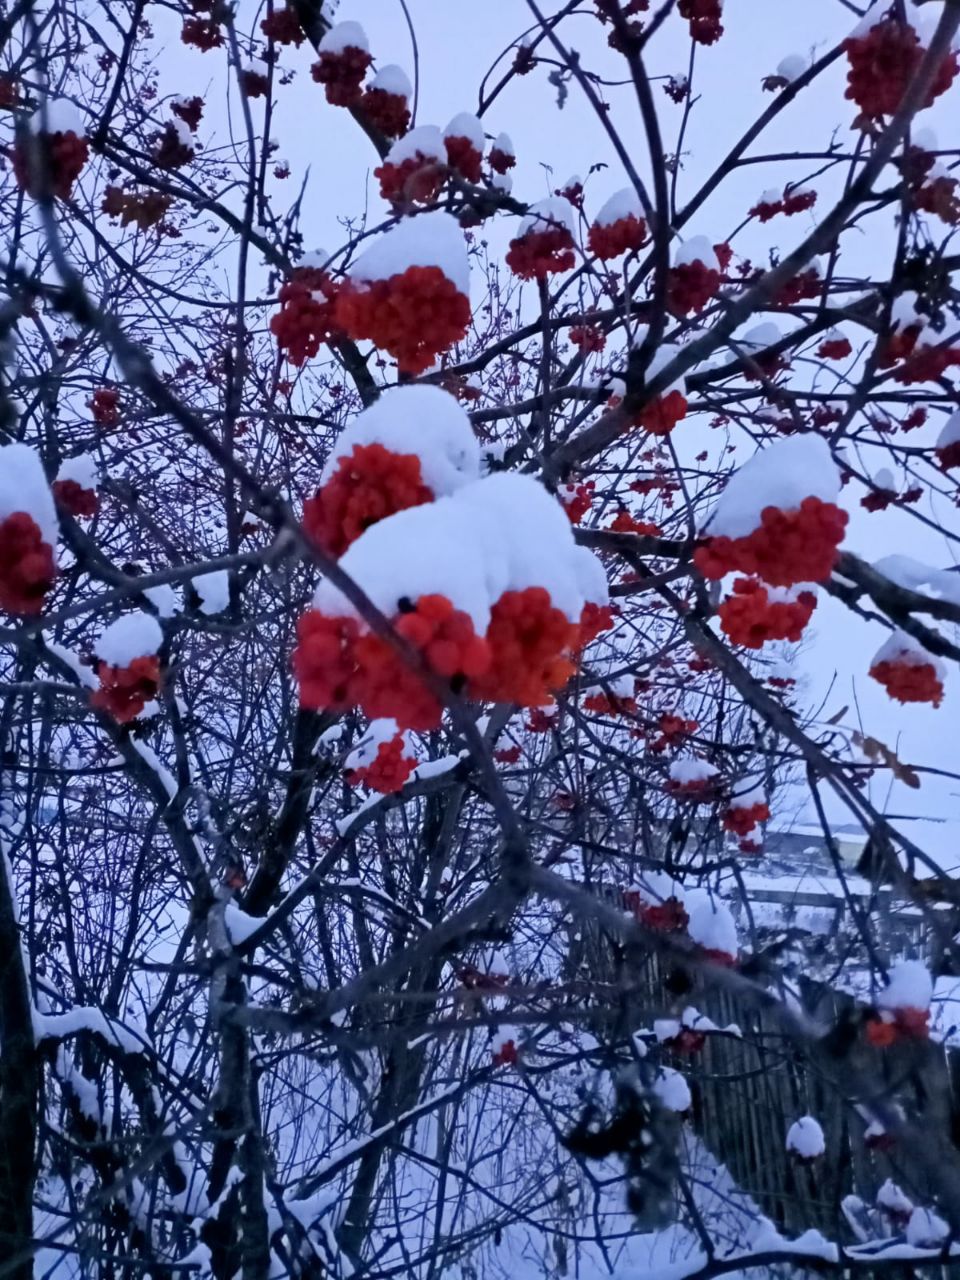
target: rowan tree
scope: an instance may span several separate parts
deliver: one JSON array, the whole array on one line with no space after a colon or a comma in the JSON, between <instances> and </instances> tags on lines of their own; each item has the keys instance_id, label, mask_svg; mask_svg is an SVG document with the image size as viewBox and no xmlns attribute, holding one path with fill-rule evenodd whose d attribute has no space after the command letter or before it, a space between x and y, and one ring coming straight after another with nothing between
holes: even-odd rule
<instances>
[{"instance_id":1,"label":"rowan tree","mask_svg":"<svg viewBox=\"0 0 960 1280\"><path fill-rule=\"evenodd\" d=\"M948 1257L960 1227L960 1170L930 970L956 965L953 883L878 796L955 774L941 761L898 758L900 716L949 717L960 603L956 564L960 461L956 2L810 0L811 50L762 67L746 59L750 26L776 23L765 7L696 0L522 0L490 9L503 51L465 85L419 55L437 0L406 4L413 49L380 46L345 2L253 0L23 0L0 11L3 268L0 358L0 1277L162 1277L607 1275L673 1258L673 1275L782 1274L782 1267L864 1275ZM780 929L757 910L750 886L778 873L764 831L803 787L848 913L827 939ZM774 1179L715 1143L728 1061L730 1087L769 1072L805 1082L781 1113ZM839 644L838 608L865 681L890 699L883 727L816 704L805 662ZM840 809L870 837L871 875L922 921L919 955L892 944L883 911L851 890L831 822ZM324 154L326 122L348 118L370 166L368 200L351 204ZM510 139L530 101L551 117L552 155L527 154ZM603 139L587 173L562 180L575 120ZM757 108L742 136L727 130L717 66ZM315 138L310 171L287 159L299 118ZM311 216L318 200L341 237L322 251ZM427 83L445 113L428 120L420 103Z\"/></svg>"}]
</instances>

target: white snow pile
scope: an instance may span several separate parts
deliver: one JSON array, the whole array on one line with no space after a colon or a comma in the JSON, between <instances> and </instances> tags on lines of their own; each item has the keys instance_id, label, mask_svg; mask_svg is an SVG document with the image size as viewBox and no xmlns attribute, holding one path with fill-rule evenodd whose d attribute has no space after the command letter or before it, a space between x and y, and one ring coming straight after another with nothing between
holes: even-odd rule
<instances>
[{"instance_id":1,"label":"white snow pile","mask_svg":"<svg viewBox=\"0 0 960 1280\"><path fill-rule=\"evenodd\" d=\"M323 37L318 46L318 53L327 53L338 54L349 48L356 48L369 53L369 43L364 28L357 21L343 21L333 26Z\"/></svg>"},{"instance_id":2,"label":"white snow pile","mask_svg":"<svg viewBox=\"0 0 960 1280\"><path fill-rule=\"evenodd\" d=\"M891 308L891 329L898 329L918 328L922 331L929 323L929 318L919 307L919 295L914 292L905 292L894 298Z\"/></svg>"},{"instance_id":3,"label":"white snow pile","mask_svg":"<svg viewBox=\"0 0 960 1280\"><path fill-rule=\"evenodd\" d=\"M157 620L150 614L138 612L122 616L107 627L96 641L94 648L96 656L109 666L120 668L128 667L136 658L156 655L163 643L163 632Z\"/></svg>"},{"instance_id":4,"label":"white snow pile","mask_svg":"<svg viewBox=\"0 0 960 1280\"><path fill-rule=\"evenodd\" d=\"M931 665L942 683L946 677L946 669L942 661L935 655L929 652L921 643L904 631L896 629L876 652L871 662L871 667L886 662L912 666Z\"/></svg>"},{"instance_id":5,"label":"white snow pile","mask_svg":"<svg viewBox=\"0 0 960 1280\"><path fill-rule=\"evenodd\" d=\"M371 90L376 89L392 95L409 100L412 96L413 90L409 78L403 69L395 64L387 64L374 75L368 86Z\"/></svg>"},{"instance_id":6,"label":"white snow pile","mask_svg":"<svg viewBox=\"0 0 960 1280\"><path fill-rule=\"evenodd\" d=\"M719 774L719 770L709 762L692 756L683 756L672 761L669 767L669 777L672 783L683 786L708 782Z\"/></svg>"},{"instance_id":7,"label":"white snow pile","mask_svg":"<svg viewBox=\"0 0 960 1280\"><path fill-rule=\"evenodd\" d=\"M692 1096L687 1081L681 1073L669 1067L661 1067L653 1082L652 1091L666 1109L681 1114L688 1112L692 1105Z\"/></svg>"},{"instance_id":8,"label":"white snow pile","mask_svg":"<svg viewBox=\"0 0 960 1280\"><path fill-rule=\"evenodd\" d=\"M60 98L43 101L29 119L28 126L31 132L52 134L73 132L77 137L83 137L86 131L80 111L68 100Z\"/></svg>"},{"instance_id":9,"label":"white snow pile","mask_svg":"<svg viewBox=\"0 0 960 1280\"><path fill-rule=\"evenodd\" d=\"M356 446L379 444L393 453L418 456L424 482L437 497L448 495L480 475L480 448L466 412L455 397L435 386L414 385L387 389L371 406L361 412L339 436L323 469L321 483L325 483L336 469L341 459L349 455Z\"/></svg>"},{"instance_id":10,"label":"white snow pile","mask_svg":"<svg viewBox=\"0 0 960 1280\"><path fill-rule=\"evenodd\" d=\"M736 958L739 948L736 923L729 909L724 903L704 889L698 889L687 894L686 904L689 920L687 931L690 938L705 950L716 951Z\"/></svg>"},{"instance_id":11,"label":"white snow pile","mask_svg":"<svg viewBox=\"0 0 960 1280\"><path fill-rule=\"evenodd\" d=\"M960 604L960 573L933 568L909 556L894 554L873 562L873 569L898 586L915 591L928 590L940 598Z\"/></svg>"},{"instance_id":12,"label":"white snow pile","mask_svg":"<svg viewBox=\"0 0 960 1280\"><path fill-rule=\"evenodd\" d=\"M229 572L225 570L214 570L209 573L197 576L192 581L193 588L200 600L200 612L209 617L224 611L229 606Z\"/></svg>"},{"instance_id":13,"label":"white snow pile","mask_svg":"<svg viewBox=\"0 0 960 1280\"><path fill-rule=\"evenodd\" d=\"M439 164L446 164L446 152L442 133L437 125L423 125L415 128L393 143L387 155L385 163L400 166L405 160L416 159L418 153L424 157L435 160Z\"/></svg>"},{"instance_id":14,"label":"white snow pile","mask_svg":"<svg viewBox=\"0 0 960 1280\"><path fill-rule=\"evenodd\" d=\"M737 345L751 351L756 351L770 347L778 343L783 335L777 324L771 321L766 321L751 328L741 337L734 339ZM781 198L777 192L777 200Z\"/></svg>"},{"instance_id":15,"label":"white snow pile","mask_svg":"<svg viewBox=\"0 0 960 1280\"><path fill-rule=\"evenodd\" d=\"M693 237L683 242L675 251L673 259L673 266L679 266L699 262L709 270L720 271L720 264L712 244L706 236L701 235Z\"/></svg>"},{"instance_id":16,"label":"white snow pile","mask_svg":"<svg viewBox=\"0 0 960 1280\"><path fill-rule=\"evenodd\" d=\"M513 182L512 176L508 173L500 173L494 170L489 176L490 185L495 189L509 195L512 190Z\"/></svg>"},{"instance_id":17,"label":"white snow pile","mask_svg":"<svg viewBox=\"0 0 960 1280\"><path fill-rule=\"evenodd\" d=\"M890 969L888 985L878 995L875 1002L877 1007L882 1010L912 1009L925 1010L929 1009L933 994L933 983L929 970L922 962L915 960L901 960Z\"/></svg>"},{"instance_id":18,"label":"white snow pile","mask_svg":"<svg viewBox=\"0 0 960 1280\"><path fill-rule=\"evenodd\" d=\"M32 517L38 527L45 542L51 546L56 545L58 525L54 500L40 458L34 450L21 442L0 446L0 522L17 513L24 513Z\"/></svg>"},{"instance_id":19,"label":"white snow pile","mask_svg":"<svg viewBox=\"0 0 960 1280\"><path fill-rule=\"evenodd\" d=\"M485 135L482 123L477 116L468 112L460 112L453 117L443 131L443 139L459 137L465 137L476 151L482 154L485 146Z\"/></svg>"},{"instance_id":20,"label":"white snow pile","mask_svg":"<svg viewBox=\"0 0 960 1280\"><path fill-rule=\"evenodd\" d=\"M379 718L371 721L360 740L348 755L344 763L345 770L355 770L369 766L376 760L380 746L391 741L398 736L402 737L405 757L415 760L415 752L411 735L407 730L401 734L395 720L388 718Z\"/></svg>"},{"instance_id":21,"label":"white snow pile","mask_svg":"<svg viewBox=\"0 0 960 1280\"><path fill-rule=\"evenodd\" d=\"M346 551L339 564L386 616L393 617L402 598L413 601L426 594L440 593L470 617L478 635L486 632L492 606L505 591L541 586L549 592L553 605L577 622L586 603L605 604L607 593L606 574L597 558L574 542L572 527L563 509L534 478L514 473L500 473L480 479L433 503L400 512L366 530ZM356 615L356 611L332 584L324 580L317 588L313 607L328 616Z\"/></svg>"},{"instance_id":22,"label":"white snow pile","mask_svg":"<svg viewBox=\"0 0 960 1280\"><path fill-rule=\"evenodd\" d=\"M634 188L628 187L617 191L607 199L594 220L595 224L601 226L608 226L634 215L638 219L643 217L643 209L639 196Z\"/></svg>"},{"instance_id":23,"label":"white snow pile","mask_svg":"<svg viewBox=\"0 0 960 1280\"><path fill-rule=\"evenodd\" d=\"M444 211L434 211L404 219L376 240L349 268L349 277L355 282L362 283L389 279L411 267L437 266L462 294L469 295L470 269L466 242L462 228L452 215Z\"/></svg>"},{"instance_id":24,"label":"white snow pile","mask_svg":"<svg viewBox=\"0 0 960 1280\"><path fill-rule=\"evenodd\" d=\"M761 783L755 783L744 790L733 794L729 802L729 809L749 809L755 806L766 804L767 800L765 789Z\"/></svg>"},{"instance_id":25,"label":"white snow pile","mask_svg":"<svg viewBox=\"0 0 960 1280\"><path fill-rule=\"evenodd\" d=\"M826 1147L824 1134L821 1126L817 1120L807 1114L794 1122L788 1131L786 1142L787 1151L803 1159L814 1159L824 1154Z\"/></svg>"},{"instance_id":26,"label":"white snow pile","mask_svg":"<svg viewBox=\"0 0 960 1280\"><path fill-rule=\"evenodd\" d=\"M783 58L778 65L776 75L791 84L798 79L809 69L811 64L809 57L796 53L792 53Z\"/></svg>"},{"instance_id":27,"label":"white snow pile","mask_svg":"<svg viewBox=\"0 0 960 1280\"><path fill-rule=\"evenodd\" d=\"M932 1210L917 1206L912 1212L906 1228L907 1243L914 1247L931 1249L938 1248L950 1234L950 1229L947 1223Z\"/></svg>"},{"instance_id":28,"label":"white snow pile","mask_svg":"<svg viewBox=\"0 0 960 1280\"><path fill-rule=\"evenodd\" d=\"M155 609L160 618L169 618L180 612L182 607L177 593L170 584L159 584L155 586L142 589L143 594Z\"/></svg>"},{"instance_id":29,"label":"white snow pile","mask_svg":"<svg viewBox=\"0 0 960 1280\"><path fill-rule=\"evenodd\" d=\"M906 1217L912 1213L914 1206L912 1201L892 1179L887 1178L878 1190L876 1198L876 1205L889 1213L899 1216Z\"/></svg>"},{"instance_id":30,"label":"white snow pile","mask_svg":"<svg viewBox=\"0 0 960 1280\"><path fill-rule=\"evenodd\" d=\"M491 150L499 151L505 156L515 157L515 149L511 137L505 132L500 132L493 141Z\"/></svg>"},{"instance_id":31,"label":"white snow pile","mask_svg":"<svg viewBox=\"0 0 960 1280\"><path fill-rule=\"evenodd\" d=\"M645 380L649 385L680 353L682 348L676 344L662 343L654 352L645 373ZM676 389L682 396L686 396L686 382L685 375L681 373L674 381L660 391L660 396L665 396Z\"/></svg>"},{"instance_id":32,"label":"white snow pile","mask_svg":"<svg viewBox=\"0 0 960 1280\"><path fill-rule=\"evenodd\" d=\"M779 440L759 450L731 477L706 525L711 535L735 538L748 536L760 526L762 510L771 506L786 511L798 509L805 498L815 497L826 503L835 503L840 491L840 473L824 440L815 434L802 434Z\"/></svg>"},{"instance_id":33,"label":"white snow pile","mask_svg":"<svg viewBox=\"0 0 960 1280\"><path fill-rule=\"evenodd\" d=\"M573 208L567 200L561 197L551 197L533 204L521 221L518 235L519 239L532 232L540 232L560 228L567 230L572 236L575 228Z\"/></svg>"},{"instance_id":34,"label":"white snow pile","mask_svg":"<svg viewBox=\"0 0 960 1280\"><path fill-rule=\"evenodd\" d=\"M953 444L960 442L960 411L955 411L948 419L938 435L936 445L936 450L942 450Z\"/></svg>"},{"instance_id":35,"label":"white snow pile","mask_svg":"<svg viewBox=\"0 0 960 1280\"><path fill-rule=\"evenodd\" d=\"M96 490L99 483L99 471L95 458L90 454L79 454L64 460L58 471L56 479L60 481L73 481L83 489L90 490Z\"/></svg>"}]
</instances>

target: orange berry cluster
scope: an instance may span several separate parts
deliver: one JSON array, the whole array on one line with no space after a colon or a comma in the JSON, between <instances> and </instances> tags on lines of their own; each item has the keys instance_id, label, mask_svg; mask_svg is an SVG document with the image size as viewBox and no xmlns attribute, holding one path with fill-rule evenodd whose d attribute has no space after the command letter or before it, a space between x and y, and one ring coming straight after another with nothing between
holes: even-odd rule
<instances>
[{"instance_id":1,"label":"orange berry cluster","mask_svg":"<svg viewBox=\"0 0 960 1280\"><path fill-rule=\"evenodd\" d=\"M900 108L905 92L924 56L924 49L914 28L890 16L877 24L861 36L849 38L842 43L849 65L845 97L857 104L864 119L868 121L884 116L893 116ZM958 71L957 54L952 52L944 57L920 107L925 108L950 87Z\"/></svg>"},{"instance_id":2,"label":"orange berry cluster","mask_svg":"<svg viewBox=\"0 0 960 1280\"><path fill-rule=\"evenodd\" d=\"M675 316L685 316L693 312L700 313L716 294L722 281L722 276L716 268L710 267L698 259L670 268L667 285L667 306Z\"/></svg>"},{"instance_id":3,"label":"orange berry cluster","mask_svg":"<svg viewBox=\"0 0 960 1280\"><path fill-rule=\"evenodd\" d=\"M458 135L444 137L444 141L449 165L465 180L472 183L479 183L482 175L482 153L477 150L470 138Z\"/></svg>"},{"instance_id":4,"label":"orange berry cluster","mask_svg":"<svg viewBox=\"0 0 960 1280\"><path fill-rule=\"evenodd\" d=\"M657 397L642 409L635 419L635 423L654 435L662 436L668 435L679 422L685 418L688 406L688 401L681 391L675 388L663 395Z\"/></svg>"},{"instance_id":5,"label":"orange berry cluster","mask_svg":"<svg viewBox=\"0 0 960 1280\"><path fill-rule=\"evenodd\" d=\"M126 723L138 717L147 703L156 697L160 679L159 658L155 655L137 657L124 667L101 664L98 671L100 688L91 695L91 704L110 715L120 723Z\"/></svg>"},{"instance_id":6,"label":"orange berry cluster","mask_svg":"<svg viewBox=\"0 0 960 1280\"><path fill-rule=\"evenodd\" d=\"M88 403L94 422L102 426L115 426L119 421L119 393L115 388L101 387L94 391L92 396Z\"/></svg>"},{"instance_id":7,"label":"orange berry cluster","mask_svg":"<svg viewBox=\"0 0 960 1280\"><path fill-rule=\"evenodd\" d=\"M558 227L552 227L541 230L531 230L512 240L506 258L508 266L520 278L526 280L545 280L549 275L572 269L575 264L574 241L569 229Z\"/></svg>"},{"instance_id":8,"label":"orange berry cluster","mask_svg":"<svg viewBox=\"0 0 960 1280\"><path fill-rule=\"evenodd\" d=\"M712 537L694 552L694 563L707 579L718 580L735 571L760 577L769 585L790 586L805 582L821 582L828 579L838 559L837 548L843 539L848 517L841 509L814 496L807 496L801 503L799 508L787 511L771 506L762 509L760 526L748 535L735 538L720 536Z\"/></svg>"},{"instance_id":9,"label":"orange berry cluster","mask_svg":"<svg viewBox=\"0 0 960 1280\"><path fill-rule=\"evenodd\" d=\"M707 45L713 44L722 36L724 29L722 23L722 0L678 0L678 14L689 21L691 38L696 42Z\"/></svg>"},{"instance_id":10,"label":"orange berry cluster","mask_svg":"<svg viewBox=\"0 0 960 1280\"><path fill-rule=\"evenodd\" d=\"M33 517L24 512L15 512L0 521L0 608L9 613L27 616L36 615L41 611L44 599L54 580L56 570L53 550L44 540L40 529Z\"/></svg>"},{"instance_id":11,"label":"orange berry cluster","mask_svg":"<svg viewBox=\"0 0 960 1280\"><path fill-rule=\"evenodd\" d=\"M645 220L637 215L631 214L604 225L595 223L590 226L588 233L588 243L590 251L599 259L605 261L639 249L646 239L647 229Z\"/></svg>"},{"instance_id":12,"label":"orange berry cluster","mask_svg":"<svg viewBox=\"0 0 960 1280\"><path fill-rule=\"evenodd\" d=\"M924 1040L929 1038L929 1010L909 1007L894 1010L892 1020L876 1017L868 1018L865 1029L867 1041L875 1047L887 1047L901 1040Z\"/></svg>"},{"instance_id":13,"label":"orange berry cluster","mask_svg":"<svg viewBox=\"0 0 960 1280\"><path fill-rule=\"evenodd\" d=\"M339 459L336 469L323 486L304 505L303 523L305 532L323 549L337 558L369 527L391 514L432 501L435 495L423 482L419 456L412 454L396 454L377 442L369 445L356 444L349 454Z\"/></svg>"},{"instance_id":14,"label":"orange berry cluster","mask_svg":"<svg viewBox=\"0 0 960 1280\"><path fill-rule=\"evenodd\" d=\"M295 8L289 6L276 9L261 21L260 28L264 37L282 45L288 45L292 44L298 47L302 44L306 37Z\"/></svg>"},{"instance_id":15,"label":"orange berry cluster","mask_svg":"<svg viewBox=\"0 0 960 1280\"><path fill-rule=\"evenodd\" d=\"M570 656L578 645L578 627L552 605L549 593L543 587L532 587L521 591L506 591L493 607L487 633L490 656L489 668L471 685L472 695L482 700L514 703L526 707L552 705L552 692L564 686L576 667Z\"/></svg>"},{"instance_id":16,"label":"orange berry cluster","mask_svg":"<svg viewBox=\"0 0 960 1280\"><path fill-rule=\"evenodd\" d=\"M383 199L389 201L427 204L436 199L446 178L446 170L434 156L426 155L418 150L414 156L410 156L399 163L385 162L373 171L380 183L380 192Z\"/></svg>"},{"instance_id":17,"label":"orange berry cluster","mask_svg":"<svg viewBox=\"0 0 960 1280\"><path fill-rule=\"evenodd\" d=\"M78 136L73 130L63 132L41 133L13 146L11 157L15 180L20 188L37 199L48 187L53 196L65 201L71 197L73 185L86 164L89 154L89 146L86 138Z\"/></svg>"},{"instance_id":18,"label":"orange berry cluster","mask_svg":"<svg viewBox=\"0 0 960 1280\"><path fill-rule=\"evenodd\" d=\"M314 81L324 85L326 100L332 105L351 107L359 105L362 100L362 84L368 69L372 62L372 56L368 51L355 46L347 46L338 51L323 51L311 68L311 74Z\"/></svg>"},{"instance_id":19,"label":"orange berry cluster","mask_svg":"<svg viewBox=\"0 0 960 1280\"><path fill-rule=\"evenodd\" d=\"M784 640L795 642L799 640L816 606L816 597L812 592L802 591L794 601L771 600L763 583L747 578L737 578L733 585L733 593L720 604L718 611L722 630L734 644L753 649L760 649L768 641Z\"/></svg>"},{"instance_id":20,"label":"orange berry cluster","mask_svg":"<svg viewBox=\"0 0 960 1280\"><path fill-rule=\"evenodd\" d=\"M299 367L308 359L316 356L322 344L330 340L336 331L335 316L336 286L326 273L316 268L296 268L279 290L280 311L271 316L270 328L277 340L279 348L286 353L291 363Z\"/></svg>"},{"instance_id":21,"label":"orange berry cluster","mask_svg":"<svg viewBox=\"0 0 960 1280\"><path fill-rule=\"evenodd\" d=\"M96 515L99 509L99 499L95 490L83 487L76 480L66 479L64 480L55 480L51 486L53 494L59 506L76 518L91 518Z\"/></svg>"},{"instance_id":22,"label":"orange berry cluster","mask_svg":"<svg viewBox=\"0 0 960 1280\"><path fill-rule=\"evenodd\" d=\"M723 817L723 828L728 831L742 838L748 836L759 824L768 820L770 816L769 806L765 803L760 802L747 806L729 807Z\"/></svg>"},{"instance_id":23,"label":"orange berry cluster","mask_svg":"<svg viewBox=\"0 0 960 1280\"><path fill-rule=\"evenodd\" d=\"M352 339L372 341L395 358L400 372L422 374L440 354L465 337L471 320L470 302L438 266L411 266L401 273L384 280L373 281L363 288L347 283L337 297L336 320Z\"/></svg>"},{"instance_id":24,"label":"orange berry cluster","mask_svg":"<svg viewBox=\"0 0 960 1280\"><path fill-rule=\"evenodd\" d=\"M939 706L944 694L944 686L936 667L930 663L913 663L908 661L884 660L871 666L869 674L885 688L890 697L902 703L930 703L935 707Z\"/></svg>"},{"instance_id":25,"label":"orange berry cluster","mask_svg":"<svg viewBox=\"0 0 960 1280\"><path fill-rule=\"evenodd\" d=\"M350 785L364 784L371 789L384 794L388 794L400 791L416 767L416 760L405 754L406 749L402 735L398 734L389 740L379 743L376 756L369 764L347 771L347 780Z\"/></svg>"},{"instance_id":26,"label":"orange berry cluster","mask_svg":"<svg viewBox=\"0 0 960 1280\"><path fill-rule=\"evenodd\" d=\"M410 126L411 114L408 101L404 95L391 93L381 88L366 88L362 100L362 110L368 121L388 137L397 138L405 134Z\"/></svg>"}]
</instances>

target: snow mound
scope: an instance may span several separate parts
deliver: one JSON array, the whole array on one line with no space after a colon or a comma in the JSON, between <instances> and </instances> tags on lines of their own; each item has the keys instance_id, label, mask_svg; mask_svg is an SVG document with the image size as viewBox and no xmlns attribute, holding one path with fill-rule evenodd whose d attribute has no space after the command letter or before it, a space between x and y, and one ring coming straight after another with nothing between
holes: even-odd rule
<instances>
[{"instance_id":1,"label":"snow mound","mask_svg":"<svg viewBox=\"0 0 960 1280\"><path fill-rule=\"evenodd\" d=\"M915 960L901 960L890 969L888 986L876 997L877 1008L891 1011L907 1008L923 1010L929 1009L933 994L933 983L929 970L922 962Z\"/></svg>"},{"instance_id":2,"label":"snow mound","mask_svg":"<svg viewBox=\"0 0 960 1280\"><path fill-rule=\"evenodd\" d=\"M399 165L410 159L415 159L418 152L423 156L434 159L439 163L446 163L446 150L441 132L437 125L422 125L411 130L392 145L386 158L386 164Z\"/></svg>"},{"instance_id":3,"label":"snow mound","mask_svg":"<svg viewBox=\"0 0 960 1280\"><path fill-rule=\"evenodd\" d=\"M788 1131L786 1142L787 1151L804 1159L813 1159L824 1154L826 1147L824 1134L821 1126L815 1118L806 1115L794 1122Z\"/></svg>"},{"instance_id":4,"label":"snow mound","mask_svg":"<svg viewBox=\"0 0 960 1280\"><path fill-rule=\"evenodd\" d=\"M532 205L521 221L518 236L521 238L531 232L540 232L560 228L567 230L572 236L575 228L573 208L567 200L561 197L551 197Z\"/></svg>"},{"instance_id":5,"label":"snow mound","mask_svg":"<svg viewBox=\"0 0 960 1280\"><path fill-rule=\"evenodd\" d=\"M757 452L730 479L707 523L710 535L737 538L747 536L760 526L762 511L769 506L787 511L799 508L804 499L813 496L826 503L835 503L840 491L840 474L825 441L816 435L804 434L779 440Z\"/></svg>"},{"instance_id":6,"label":"snow mound","mask_svg":"<svg viewBox=\"0 0 960 1280\"><path fill-rule=\"evenodd\" d=\"M603 226L611 225L620 220L633 216L639 219L643 217L643 209L638 195L634 188L625 188L616 192L608 198L601 208L594 221L596 225Z\"/></svg>"},{"instance_id":7,"label":"snow mound","mask_svg":"<svg viewBox=\"0 0 960 1280\"><path fill-rule=\"evenodd\" d=\"M21 442L0 446L0 522L15 513L25 513L31 516L39 528L44 541L51 546L56 545L58 525L54 500L40 458L34 450Z\"/></svg>"},{"instance_id":8,"label":"snow mound","mask_svg":"<svg viewBox=\"0 0 960 1280\"><path fill-rule=\"evenodd\" d=\"M462 294L469 295L470 268L465 238L460 225L452 215L443 211L435 211L404 219L372 244L348 270L352 281L363 283L389 279L413 266L438 266Z\"/></svg>"},{"instance_id":9,"label":"snow mound","mask_svg":"<svg viewBox=\"0 0 960 1280\"><path fill-rule=\"evenodd\" d=\"M473 148L482 154L485 144L485 135L482 123L476 116L468 112L460 112L453 117L443 131L443 138L463 137L467 138Z\"/></svg>"},{"instance_id":10,"label":"snow mound","mask_svg":"<svg viewBox=\"0 0 960 1280\"><path fill-rule=\"evenodd\" d=\"M379 444L394 453L415 455L419 458L424 482L437 496L445 496L469 481L478 479L480 472L480 449L466 413L454 396L434 386L417 385L387 389L377 401L358 415L339 437L323 469L321 483L328 480L339 464L357 445Z\"/></svg>"},{"instance_id":11,"label":"snow mound","mask_svg":"<svg viewBox=\"0 0 960 1280\"><path fill-rule=\"evenodd\" d=\"M156 655L163 643L163 631L153 615L140 612L122 616L107 627L97 640L94 649L96 656L109 666L121 668L129 666L136 658Z\"/></svg>"},{"instance_id":12,"label":"snow mound","mask_svg":"<svg viewBox=\"0 0 960 1280\"><path fill-rule=\"evenodd\" d=\"M324 35L318 46L318 53L341 53L348 48L357 48L369 53L369 43L364 28L357 21L344 21L336 24Z\"/></svg>"}]
</instances>

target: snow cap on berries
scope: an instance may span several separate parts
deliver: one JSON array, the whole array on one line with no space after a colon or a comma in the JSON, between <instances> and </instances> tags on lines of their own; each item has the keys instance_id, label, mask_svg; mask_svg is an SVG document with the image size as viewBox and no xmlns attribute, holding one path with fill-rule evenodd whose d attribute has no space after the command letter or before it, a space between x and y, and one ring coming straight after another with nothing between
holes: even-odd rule
<instances>
[{"instance_id":1,"label":"snow cap on berries","mask_svg":"<svg viewBox=\"0 0 960 1280\"><path fill-rule=\"evenodd\" d=\"M890 968L888 985L876 996L875 1003L878 1009L893 1011L905 1009L929 1010L933 995L933 981L928 969L920 960L900 960Z\"/></svg>"},{"instance_id":2,"label":"snow cap on berries","mask_svg":"<svg viewBox=\"0 0 960 1280\"><path fill-rule=\"evenodd\" d=\"M817 1120L807 1114L794 1122L788 1130L786 1142L787 1151L803 1160L812 1160L824 1154L826 1145L823 1129Z\"/></svg>"},{"instance_id":3,"label":"snow cap on berries","mask_svg":"<svg viewBox=\"0 0 960 1280\"><path fill-rule=\"evenodd\" d=\"M157 620L150 614L139 612L121 616L104 630L95 643L94 650L96 657L109 666L119 668L127 667L137 658L155 656L163 644L163 632Z\"/></svg>"},{"instance_id":4,"label":"snow cap on berries","mask_svg":"<svg viewBox=\"0 0 960 1280\"><path fill-rule=\"evenodd\" d=\"M342 460L358 445L380 444L392 453L416 455L419 459L423 481L437 497L448 495L464 484L480 477L480 448L466 413L454 396L434 386L418 385L391 388L384 392L377 401L361 412L339 436L323 469L321 483L327 482Z\"/></svg>"},{"instance_id":5,"label":"snow cap on berries","mask_svg":"<svg viewBox=\"0 0 960 1280\"><path fill-rule=\"evenodd\" d=\"M404 219L372 243L349 268L349 276L354 282L365 283L389 279L413 266L422 267L437 266L463 295L469 295L470 268L465 238L459 223L452 215L444 211L433 211ZM399 141L405 142L411 135Z\"/></svg>"},{"instance_id":6,"label":"snow cap on berries","mask_svg":"<svg viewBox=\"0 0 960 1280\"><path fill-rule=\"evenodd\" d=\"M51 547L57 542L58 524L54 500L39 457L33 449L22 443L0 445L0 522L17 513L24 513L33 519L44 541Z\"/></svg>"},{"instance_id":7,"label":"snow cap on berries","mask_svg":"<svg viewBox=\"0 0 960 1280\"><path fill-rule=\"evenodd\" d=\"M812 434L804 434L777 441L756 452L729 480L705 526L710 535L733 538L746 537L759 527L763 510L771 506L786 511L798 509L805 498L815 497L826 503L834 503L840 492L840 474L824 439Z\"/></svg>"}]
</instances>

